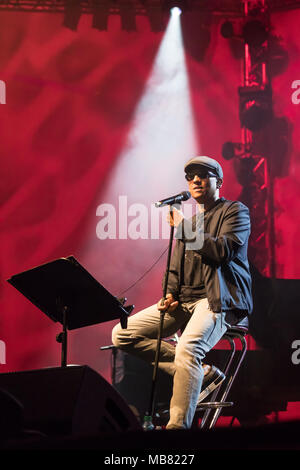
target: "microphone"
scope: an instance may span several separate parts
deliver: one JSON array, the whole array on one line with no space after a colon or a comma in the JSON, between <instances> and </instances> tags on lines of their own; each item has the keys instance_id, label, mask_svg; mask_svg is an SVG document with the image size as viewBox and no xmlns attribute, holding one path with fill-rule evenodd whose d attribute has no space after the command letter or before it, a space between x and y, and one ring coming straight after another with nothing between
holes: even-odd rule
<instances>
[{"instance_id":1,"label":"microphone","mask_svg":"<svg viewBox=\"0 0 300 470\"><path fill-rule=\"evenodd\" d=\"M174 205L172 204L180 203L187 200L191 197L191 195L189 191L184 191L172 197L167 198L162 200L155 203L155 207L158 207L156 208L162 207L166 205Z\"/></svg>"}]
</instances>

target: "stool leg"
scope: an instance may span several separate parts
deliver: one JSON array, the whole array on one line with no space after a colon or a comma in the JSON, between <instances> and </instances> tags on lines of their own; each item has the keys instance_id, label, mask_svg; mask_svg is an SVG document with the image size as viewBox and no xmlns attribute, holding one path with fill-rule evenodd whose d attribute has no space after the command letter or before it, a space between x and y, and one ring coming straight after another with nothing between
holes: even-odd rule
<instances>
[{"instance_id":1,"label":"stool leg","mask_svg":"<svg viewBox=\"0 0 300 470\"><path fill-rule=\"evenodd\" d=\"M242 345L242 349L237 365L234 370L233 374L229 376L229 380L227 382L224 392L220 401L221 403L225 401L232 386L238 372L245 356L247 349L247 343L245 338L244 335L236 335L239 340L240 340ZM219 409L216 409L211 420L209 427L209 429L213 428L216 423L219 416L221 412L221 408L217 408Z\"/></svg>"},{"instance_id":2,"label":"stool leg","mask_svg":"<svg viewBox=\"0 0 300 470\"><path fill-rule=\"evenodd\" d=\"M231 349L230 353L224 368L224 374L227 376L234 358L236 352L236 348L234 340L230 337L226 338L230 345ZM202 419L201 422L200 428L202 429L206 428L210 428L210 424L209 417L212 413L213 409L207 409L204 414ZM211 397L211 402L215 402L218 395L221 389L219 386L213 393Z\"/></svg>"}]
</instances>

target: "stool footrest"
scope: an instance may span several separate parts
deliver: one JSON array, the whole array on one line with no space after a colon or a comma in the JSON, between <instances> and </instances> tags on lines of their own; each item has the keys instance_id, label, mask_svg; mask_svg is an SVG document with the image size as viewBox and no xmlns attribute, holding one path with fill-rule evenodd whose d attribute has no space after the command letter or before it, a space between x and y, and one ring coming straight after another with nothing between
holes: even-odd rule
<instances>
[{"instance_id":1,"label":"stool footrest","mask_svg":"<svg viewBox=\"0 0 300 470\"><path fill-rule=\"evenodd\" d=\"M234 403L232 402L207 402L205 403L199 404L196 409L196 411L204 410L209 409L216 409L220 408L233 406Z\"/></svg>"}]
</instances>

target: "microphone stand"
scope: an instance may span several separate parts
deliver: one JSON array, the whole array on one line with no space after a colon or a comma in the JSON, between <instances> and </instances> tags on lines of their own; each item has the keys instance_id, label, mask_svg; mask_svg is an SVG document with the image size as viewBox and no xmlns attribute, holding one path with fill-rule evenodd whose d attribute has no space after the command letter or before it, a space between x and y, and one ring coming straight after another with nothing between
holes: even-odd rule
<instances>
[{"instance_id":1,"label":"microphone stand","mask_svg":"<svg viewBox=\"0 0 300 470\"><path fill-rule=\"evenodd\" d=\"M160 321L157 339L157 346L154 365L152 378L152 382L149 406L148 411L146 414L148 425L148 429L154 429L154 426L152 422L154 414L155 392L156 392L157 376L159 359L161 344L165 311L160 311ZM161 301L161 305L164 305L166 298L170 265L171 256L172 252L172 246L174 234L174 220L172 225L171 223L170 232L169 243L167 260L166 275L164 280L163 291L163 296ZM173 213L174 211L172 205L170 205L169 210L170 217L170 221L173 220Z\"/></svg>"}]
</instances>

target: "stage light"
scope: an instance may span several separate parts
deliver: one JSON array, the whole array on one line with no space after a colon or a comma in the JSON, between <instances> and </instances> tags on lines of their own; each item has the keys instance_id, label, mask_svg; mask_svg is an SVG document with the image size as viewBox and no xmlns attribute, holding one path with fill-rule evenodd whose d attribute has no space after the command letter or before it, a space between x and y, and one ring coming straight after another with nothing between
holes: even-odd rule
<instances>
[{"instance_id":1,"label":"stage light","mask_svg":"<svg viewBox=\"0 0 300 470\"><path fill-rule=\"evenodd\" d=\"M149 4L149 2L146 6L147 15L151 26L151 31L155 32L159 32L164 30L163 11L161 4Z\"/></svg>"},{"instance_id":2,"label":"stage light","mask_svg":"<svg viewBox=\"0 0 300 470\"><path fill-rule=\"evenodd\" d=\"M93 12L92 27L99 30L99 31L103 31L107 30L108 24L109 9L109 5L108 2L104 3L104 2L100 4L95 4Z\"/></svg>"},{"instance_id":3,"label":"stage light","mask_svg":"<svg viewBox=\"0 0 300 470\"><path fill-rule=\"evenodd\" d=\"M182 12L186 10L187 9L187 5L186 0L165 0L164 7L166 10L170 11L171 16L178 17L182 14Z\"/></svg>"},{"instance_id":4,"label":"stage light","mask_svg":"<svg viewBox=\"0 0 300 470\"><path fill-rule=\"evenodd\" d=\"M81 16L81 6L79 2L75 0L67 0L65 6L63 25L64 26L73 31L76 31L78 26L79 21Z\"/></svg>"},{"instance_id":5,"label":"stage light","mask_svg":"<svg viewBox=\"0 0 300 470\"><path fill-rule=\"evenodd\" d=\"M233 37L234 35L234 27L232 22L230 21L226 21L221 25L221 29L220 31L223 38L229 39Z\"/></svg>"},{"instance_id":6,"label":"stage light","mask_svg":"<svg viewBox=\"0 0 300 470\"><path fill-rule=\"evenodd\" d=\"M239 114L241 125L253 132L258 131L265 127L269 123L273 116L272 103L272 95L270 87L261 87L253 86L249 87L239 87L240 104L239 109Z\"/></svg>"},{"instance_id":7,"label":"stage light","mask_svg":"<svg viewBox=\"0 0 300 470\"><path fill-rule=\"evenodd\" d=\"M268 36L268 32L266 27L261 20L250 20L245 23L242 30L242 35L246 43L250 46L254 47L258 47L260 46L267 40Z\"/></svg>"},{"instance_id":8,"label":"stage light","mask_svg":"<svg viewBox=\"0 0 300 470\"><path fill-rule=\"evenodd\" d=\"M123 30L128 31L136 31L137 29L135 13L134 7L132 5L126 4L120 4L120 8L121 26Z\"/></svg>"},{"instance_id":9,"label":"stage light","mask_svg":"<svg viewBox=\"0 0 300 470\"><path fill-rule=\"evenodd\" d=\"M220 33L225 39L229 39L233 38L237 39L242 40L251 47L258 47L262 45L268 38L269 34L266 26L263 21L259 20L236 21L232 21L226 20L221 26Z\"/></svg>"},{"instance_id":10,"label":"stage light","mask_svg":"<svg viewBox=\"0 0 300 470\"><path fill-rule=\"evenodd\" d=\"M227 160L230 160L237 157L237 158L241 158L243 157L251 151L251 147L248 145L238 142L232 142L228 141L223 144L222 149L222 157Z\"/></svg>"},{"instance_id":11,"label":"stage light","mask_svg":"<svg viewBox=\"0 0 300 470\"><path fill-rule=\"evenodd\" d=\"M177 17L181 15L182 11L180 7L176 6L170 9L170 11L171 15L176 17L177 15Z\"/></svg>"},{"instance_id":12,"label":"stage light","mask_svg":"<svg viewBox=\"0 0 300 470\"><path fill-rule=\"evenodd\" d=\"M233 142L227 142L223 144L222 149L222 157L227 160L230 160L234 158L235 156L235 147Z\"/></svg>"},{"instance_id":13,"label":"stage light","mask_svg":"<svg viewBox=\"0 0 300 470\"><path fill-rule=\"evenodd\" d=\"M187 155L194 155L199 146L196 136L193 112L191 101L187 67L186 65L180 17L170 15L167 26L165 30L142 94L132 117L131 126L115 166L110 174L110 179L104 195L105 199L117 203L120 194L127 195L128 199L134 201L138 200L142 203L156 200L157 194L162 186L164 191L170 192L174 184L180 185L185 183L174 164L174 160L183 165ZM128 184L128 179L133 172L140 174L147 172L150 183L145 192L145 185L141 178L134 186ZM165 177L166 171L169 176L166 181Z\"/></svg>"}]
</instances>

